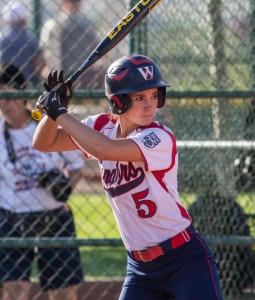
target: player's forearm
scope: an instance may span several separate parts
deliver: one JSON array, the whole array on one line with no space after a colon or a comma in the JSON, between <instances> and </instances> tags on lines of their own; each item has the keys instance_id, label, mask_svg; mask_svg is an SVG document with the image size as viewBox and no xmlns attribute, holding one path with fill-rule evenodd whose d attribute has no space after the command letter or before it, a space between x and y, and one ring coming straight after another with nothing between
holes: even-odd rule
<instances>
[{"instance_id":1,"label":"player's forearm","mask_svg":"<svg viewBox=\"0 0 255 300\"><path fill-rule=\"evenodd\" d=\"M96 130L89 127L75 118L71 115L67 113L62 113L57 117L56 122L47 119L43 119L39 124L34 135L34 147L39 150L48 152L59 151L77 150L76 143L83 150L100 160L121 161L144 161L144 158L140 150L135 143L127 139L111 139ZM75 140L76 144L70 139L70 135ZM57 128L55 124L59 124L61 128Z\"/></svg>"},{"instance_id":2,"label":"player's forearm","mask_svg":"<svg viewBox=\"0 0 255 300\"><path fill-rule=\"evenodd\" d=\"M58 117L57 121L62 128L66 132L76 140L81 147L92 155L99 159L104 160L102 159L107 159L107 152L111 151L113 140L112 140L105 136L101 133L87 126L79 121L69 114L65 113Z\"/></svg>"},{"instance_id":3,"label":"player's forearm","mask_svg":"<svg viewBox=\"0 0 255 300\"><path fill-rule=\"evenodd\" d=\"M33 147L38 150L43 151L51 151L49 146L53 145L57 137L58 131L58 124L46 116L42 119L38 125L34 134L33 141Z\"/></svg>"}]
</instances>

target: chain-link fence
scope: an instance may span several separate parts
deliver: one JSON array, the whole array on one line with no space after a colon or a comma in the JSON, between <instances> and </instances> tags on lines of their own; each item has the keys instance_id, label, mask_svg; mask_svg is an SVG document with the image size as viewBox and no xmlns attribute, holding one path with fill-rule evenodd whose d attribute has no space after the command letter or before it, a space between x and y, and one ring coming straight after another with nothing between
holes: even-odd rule
<instances>
[{"instance_id":1,"label":"chain-link fence","mask_svg":"<svg viewBox=\"0 0 255 300\"><path fill-rule=\"evenodd\" d=\"M254 132L255 116L254 89L255 83L255 0L188 0L162 0L152 13L119 44L76 81L74 98L70 110L80 119L92 114L108 111L103 89L103 78L108 65L118 57L131 53L140 53L152 57L159 65L167 82L171 85L164 109L158 111L157 119L168 125L176 134L179 153L179 188L181 200L188 209L196 227L207 239L213 250L218 264L224 299L254 299L255 252L255 211L254 207L255 195L255 151ZM25 73L28 63L35 64L26 77L27 89L17 93L1 91L1 101L7 98L28 98L32 107L34 100L42 91L43 78L49 70L64 68L66 76L72 74L99 41L126 13L137 2L133 1L82 1L80 11L82 16L78 28L86 18L88 30L80 29L76 31L60 12L61 0L52 1L40 0L23 0L27 10L27 26L38 40L28 62L22 54L31 38L22 43L10 55L3 56L4 49L9 48L16 36L6 45L1 44L1 62L17 65ZM126 254L121 242L112 213L101 186L97 164L87 160L80 173L82 178L73 190L68 202L72 209L77 236L45 238L25 238L1 239L1 249L23 247L36 248L36 253L45 246L55 249L78 246L85 280L94 284L78 287L80 299L117 299L120 285L125 274ZM1 192L8 190L11 180L0 171ZM5 141L2 137L3 165L10 166L5 146ZM31 277L37 283L39 276L36 259L33 265ZM33 290L31 299L46 299L44 293ZM2 33L11 27L5 18L1 18ZM33 194L33 202L43 202L41 194ZM33 183L31 179L20 183L19 189ZM13 200L5 193L0 199L6 203ZM12 1L1 0L1 7L10 6ZM99 283L103 280L105 290L101 292ZM31 174L31 167L25 165L27 174ZM65 34L61 33L61 27L66 28ZM51 163L55 163L54 158L48 158ZM120 284L113 290L114 282ZM67 42L64 47L59 41Z\"/></svg>"}]
</instances>

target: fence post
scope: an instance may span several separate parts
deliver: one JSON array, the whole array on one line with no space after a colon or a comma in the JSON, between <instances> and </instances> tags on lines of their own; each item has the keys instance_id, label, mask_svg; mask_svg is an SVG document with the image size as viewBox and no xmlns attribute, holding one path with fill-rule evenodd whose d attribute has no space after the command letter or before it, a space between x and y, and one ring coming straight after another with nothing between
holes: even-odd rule
<instances>
[{"instance_id":1,"label":"fence post","mask_svg":"<svg viewBox=\"0 0 255 300\"><path fill-rule=\"evenodd\" d=\"M33 15L34 17L33 22L33 28L34 32L38 38L40 36L41 26L41 0L34 0L33 6L34 4L33 11Z\"/></svg>"},{"instance_id":2,"label":"fence post","mask_svg":"<svg viewBox=\"0 0 255 300\"><path fill-rule=\"evenodd\" d=\"M227 88L227 78L225 62L224 41L224 31L223 33L224 26L221 15L222 11L222 5L221 0L207 0L208 8L208 15L207 13L209 28L209 44L210 66L210 74L213 80L214 87L218 90L223 90ZM218 150L215 157L216 186L220 195L224 197L233 197L235 193L234 177L233 170L229 164L226 153ZM224 113L223 105L230 105L221 98L214 98L212 102L213 136L217 141L223 138L222 128L226 128L227 117Z\"/></svg>"},{"instance_id":3,"label":"fence post","mask_svg":"<svg viewBox=\"0 0 255 300\"><path fill-rule=\"evenodd\" d=\"M146 18L132 30L129 35L129 54L137 53L145 55L147 54L148 47L147 42L148 37L147 36L147 18ZM129 9L131 9L137 4L137 0L128 0Z\"/></svg>"}]
</instances>

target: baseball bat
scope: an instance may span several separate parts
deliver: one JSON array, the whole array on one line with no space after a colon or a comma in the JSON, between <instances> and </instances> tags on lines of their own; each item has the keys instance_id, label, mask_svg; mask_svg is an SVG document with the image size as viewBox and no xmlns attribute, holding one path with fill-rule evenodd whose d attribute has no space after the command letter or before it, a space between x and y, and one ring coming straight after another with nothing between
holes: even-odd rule
<instances>
[{"instance_id":1,"label":"baseball bat","mask_svg":"<svg viewBox=\"0 0 255 300\"><path fill-rule=\"evenodd\" d=\"M159 4L160 0L140 0L109 32L92 52L86 60L82 64L66 81L66 83L72 84L79 78L81 74L119 43L124 37L152 11L157 4ZM42 118L42 114L40 110L34 109L31 113L33 118L39 122Z\"/></svg>"}]
</instances>

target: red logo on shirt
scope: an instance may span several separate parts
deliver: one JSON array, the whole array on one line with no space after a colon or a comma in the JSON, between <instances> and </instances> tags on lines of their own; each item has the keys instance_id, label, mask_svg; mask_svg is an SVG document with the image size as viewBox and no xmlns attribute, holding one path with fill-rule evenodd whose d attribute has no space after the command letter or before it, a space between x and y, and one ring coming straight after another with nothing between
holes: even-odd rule
<instances>
[{"instance_id":1,"label":"red logo on shirt","mask_svg":"<svg viewBox=\"0 0 255 300\"><path fill-rule=\"evenodd\" d=\"M106 169L105 168L102 178L104 185L105 190L108 192L111 197L115 197L128 192L132 190L143 182L145 175L143 169L139 167L140 168L135 168L133 164L130 162L127 164L119 164L119 162L117 162L116 167L117 168L112 170Z\"/></svg>"}]
</instances>

